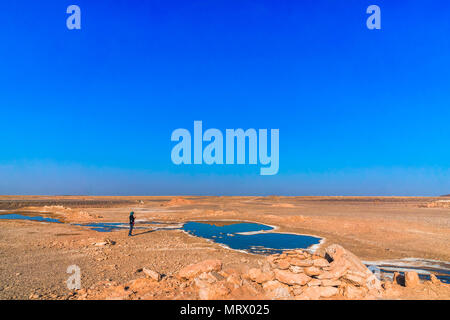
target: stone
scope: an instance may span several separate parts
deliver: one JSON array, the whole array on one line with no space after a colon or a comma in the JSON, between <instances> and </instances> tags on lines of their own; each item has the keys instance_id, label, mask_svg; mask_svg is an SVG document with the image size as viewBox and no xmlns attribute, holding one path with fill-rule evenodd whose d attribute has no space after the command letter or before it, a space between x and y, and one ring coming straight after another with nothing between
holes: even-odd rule
<instances>
[{"instance_id":1,"label":"stone","mask_svg":"<svg viewBox=\"0 0 450 320\"><path fill-rule=\"evenodd\" d=\"M329 262L325 259L320 257L318 258L313 260L313 265L316 267L321 267L319 268L327 267L329 266Z\"/></svg>"},{"instance_id":2,"label":"stone","mask_svg":"<svg viewBox=\"0 0 450 320\"><path fill-rule=\"evenodd\" d=\"M257 268L253 268L248 271L249 278L254 281L259 283L263 283L269 281L274 280L274 273L271 271L267 272L263 272L263 271Z\"/></svg>"},{"instance_id":3,"label":"stone","mask_svg":"<svg viewBox=\"0 0 450 320\"><path fill-rule=\"evenodd\" d=\"M339 280L329 279L325 279L321 280L321 285L325 287L329 287L327 286L334 287L339 287L342 283L343 282Z\"/></svg>"},{"instance_id":4,"label":"stone","mask_svg":"<svg viewBox=\"0 0 450 320\"><path fill-rule=\"evenodd\" d=\"M441 282L434 274L430 274L430 281L434 284L441 284Z\"/></svg>"},{"instance_id":5,"label":"stone","mask_svg":"<svg viewBox=\"0 0 450 320\"><path fill-rule=\"evenodd\" d=\"M294 285L292 288L292 292L294 296L298 296L302 294L303 292L303 287L298 285Z\"/></svg>"},{"instance_id":6,"label":"stone","mask_svg":"<svg viewBox=\"0 0 450 320\"><path fill-rule=\"evenodd\" d=\"M302 267L308 267L313 266L313 260L309 259L304 259L304 260L296 258L291 258L289 261L291 266L292 265Z\"/></svg>"},{"instance_id":7,"label":"stone","mask_svg":"<svg viewBox=\"0 0 450 320\"><path fill-rule=\"evenodd\" d=\"M343 296L349 299L363 299L367 291L362 287L356 287L352 285L346 285L343 289Z\"/></svg>"},{"instance_id":8,"label":"stone","mask_svg":"<svg viewBox=\"0 0 450 320\"><path fill-rule=\"evenodd\" d=\"M161 279L161 275L157 272L152 270L145 267L141 269L143 270L142 271L146 276L146 277L155 281L160 281Z\"/></svg>"},{"instance_id":9,"label":"stone","mask_svg":"<svg viewBox=\"0 0 450 320\"><path fill-rule=\"evenodd\" d=\"M127 283L128 290L135 291L135 292L138 291L145 290L151 288L155 284L154 280L147 278L141 278L130 281L129 283Z\"/></svg>"},{"instance_id":10,"label":"stone","mask_svg":"<svg viewBox=\"0 0 450 320\"><path fill-rule=\"evenodd\" d=\"M198 275L205 272L218 271L220 271L222 267L222 261L218 260L207 260L194 264L189 265L183 268L178 272L178 276L181 278L192 279L196 277Z\"/></svg>"},{"instance_id":11,"label":"stone","mask_svg":"<svg viewBox=\"0 0 450 320\"><path fill-rule=\"evenodd\" d=\"M310 276L316 276L321 274L322 272L322 270L317 267L311 266L312 267L308 267L304 268L303 272L307 275Z\"/></svg>"},{"instance_id":12,"label":"stone","mask_svg":"<svg viewBox=\"0 0 450 320\"><path fill-rule=\"evenodd\" d=\"M220 281L225 280L225 277L219 273L215 271L212 271L211 270L210 275L216 279L216 281Z\"/></svg>"},{"instance_id":13,"label":"stone","mask_svg":"<svg viewBox=\"0 0 450 320\"><path fill-rule=\"evenodd\" d=\"M366 282L366 279L361 277L361 276L350 273L348 273L343 276L343 279L347 280L350 283L356 286L365 286Z\"/></svg>"},{"instance_id":14,"label":"stone","mask_svg":"<svg viewBox=\"0 0 450 320\"><path fill-rule=\"evenodd\" d=\"M287 299L292 297L288 286L276 280L272 280L267 282L262 285L265 292L265 296L269 299Z\"/></svg>"},{"instance_id":15,"label":"stone","mask_svg":"<svg viewBox=\"0 0 450 320\"><path fill-rule=\"evenodd\" d=\"M269 299L278 299L276 300L284 299L288 299L292 298L289 288L285 287L280 287L266 293L266 297Z\"/></svg>"},{"instance_id":16,"label":"stone","mask_svg":"<svg viewBox=\"0 0 450 320\"><path fill-rule=\"evenodd\" d=\"M405 272L405 287L415 287L420 284L420 280L418 275L417 272L411 271L407 271L409 272Z\"/></svg>"},{"instance_id":17,"label":"stone","mask_svg":"<svg viewBox=\"0 0 450 320\"><path fill-rule=\"evenodd\" d=\"M241 286L242 284L242 280L239 276L235 274L232 274L226 278L226 281L234 286L234 288L237 288Z\"/></svg>"},{"instance_id":18,"label":"stone","mask_svg":"<svg viewBox=\"0 0 450 320\"><path fill-rule=\"evenodd\" d=\"M333 244L326 248L325 252L325 257L331 262L328 267L325 267L326 272L318 276L319 279L337 279L343 276L347 273L352 273L351 279L358 282L362 285L365 286L370 290L378 291L381 290L381 283L371 271L352 253L337 244ZM365 279L363 282L360 278ZM360 277L357 279L356 276Z\"/></svg>"},{"instance_id":19,"label":"stone","mask_svg":"<svg viewBox=\"0 0 450 320\"><path fill-rule=\"evenodd\" d=\"M198 291L199 297L202 300L213 300L222 299L227 296L230 292L230 290L225 284L221 282L218 282L202 288Z\"/></svg>"},{"instance_id":20,"label":"stone","mask_svg":"<svg viewBox=\"0 0 450 320\"><path fill-rule=\"evenodd\" d=\"M289 270L294 273L303 273L303 268L298 266L290 266Z\"/></svg>"},{"instance_id":21,"label":"stone","mask_svg":"<svg viewBox=\"0 0 450 320\"><path fill-rule=\"evenodd\" d=\"M318 287L320 296L322 298L329 298L338 294L339 293L339 289L334 287Z\"/></svg>"},{"instance_id":22,"label":"stone","mask_svg":"<svg viewBox=\"0 0 450 320\"><path fill-rule=\"evenodd\" d=\"M300 285L304 285L310 281L311 279L310 277L302 273L296 274L289 271L281 270L275 270L275 278L279 281L286 284L292 285L296 284Z\"/></svg>"},{"instance_id":23,"label":"stone","mask_svg":"<svg viewBox=\"0 0 450 320\"><path fill-rule=\"evenodd\" d=\"M290 266L290 264L288 260L284 259L282 260L280 260L276 262L277 267L280 269L288 269Z\"/></svg>"},{"instance_id":24,"label":"stone","mask_svg":"<svg viewBox=\"0 0 450 320\"><path fill-rule=\"evenodd\" d=\"M267 282L266 282L262 284L264 291L271 291L279 287L281 287L286 286L286 285L282 283L277 280L272 280Z\"/></svg>"},{"instance_id":25,"label":"stone","mask_svg":"<svg viewBox=\"0 0 450 320\"><path fill-rule=\"evenodd\" d=\"M274 263L277 258L278 260L278 255L270 255L266 257L266 260L270 263Z\"/></svg>"},{"instance_id":26,"label":"stone","mask_svg":"<svg viewBox=\"0 0 450 320\"><path fill-rule=\"evenodd\" d=\"M306 284L309 286L320 286L322 282L321 280L317 279L313 279Z\"/></svg>"}]
</instances>

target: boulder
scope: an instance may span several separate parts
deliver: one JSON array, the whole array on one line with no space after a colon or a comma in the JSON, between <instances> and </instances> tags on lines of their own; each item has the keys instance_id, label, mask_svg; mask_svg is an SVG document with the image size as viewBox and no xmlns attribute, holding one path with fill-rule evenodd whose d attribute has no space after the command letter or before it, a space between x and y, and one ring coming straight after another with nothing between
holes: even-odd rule
<instances>
[{"instance_id":1,"label":"boulder","mask_svg":"<svg viewBox=\"0 0 450 320\"><path fill-rule=\"evenodd\" d=\"M325 279L321 280L321 285L325 287L329 287L327 286L334 287L339 287L342 283L343 282L339 280L329 279Z\"/></svg>"},{"instance_id":2,"label":"boulder","mask_svg":"<svg viewBox=\"0 0 450 320\"><path fill-rule=\"evenodd\" d=\"M313 260L313 265L316 267L321 267L319 268L327 267L329 266L329 262L325 259L320 257L318 258Z\"/></svg>"},{"instance_id":3,"label":"boulder","mask_svg":"<svg viewBox=\"0 0 450 320\"><path fill-rule=\"evenodd\" d=\"M286 284L290 285L294 285L296 284L300 285L304 285L308 283L311 279L310 277L302 273L298 273L298 274L283 270L275 270L275 278L279 281Z\"/></svg>"},{"instance_id":4,"label":"boulder","mask_svg":"<svg viewBox=\"0 0 450 320\"><path fill-rule=\"evenodd\" d=\"M313 266L313 260L309 259L303 259L295 258L291 258L289 261L291 266L292 265L302 267L308 267Z\"/></svg>"},{"instance_id":5,"label":"boulder","mask_svg":"<svg viewBox=\"0 0 450 320\"><path fill-rule=\"evenodd\" d=\"M142 271L146 276L146 277L155 281L160 281L161 279L161 275L157 272L152 270L145 267L141 269L143 270Z\"/></svg>"},{"instance_id":6,"label":"boulder","mask_svg":"<svg viewBox=\"0 0 450 320\"><path fill-rule=\"evenodd\" d=\"M325 255L328 260L332 260L326 272L318 276L319 279L326 279L339 278L348 273L352 274L351 279L362 283L359 285L367 287L370 290L381 291L381 283L371 271L352 253L345 249L341 245L333 244L326 248L326 253Z\"/></svg>"},{"instance_id":7,"label":"boulder","mask_svg":"<svg viewBox=\"0 0 450 320\"><path fill-rule=\"evenodd\" d=\"M348 272L348 273L343 276L343 279L347 280L350 283L356 286L365 286L366 284L366 279L356 274Z\"/></svg>"},{"instance_id":8,"label":"boulder","mask_svg":"<svg viewBox=\"0 0 450 320\"><path fill-rule=\"evenodd\" d=\"M343 296L349 299L360 299L364 298L368 290L363 287L356 287L352 285L345 285L343 288Z\"/></svg>"},{"instance_id":9,"label":"boulder","mask_svg":"<svg viewBox=\"0 0 450 320\"><path fill-rule=\"evenodd\" d=\"M179 278L191 279L195 278L198 275L205 272L218 271L220 271L222 267L222 261L218 260L207 260L194 264L189 265L181 269L178 273Z\"/></svg>"},{"instance_id":10,"label":"boulder","mask_svg":"<svg viewBox=\"0 0 450 320\"><path fill-rule=\"evenodd\" d=\"M318 279L314 279L314 278L306 284L309 286L321 286L322 282L322 281Z\"/></svg>"},{"instance_id":11,"label":"boulder","mask_svg":"<svg viewBox=\"0 0 450 320\"><path fill-rule=\"evenodd\" d=\"M288 269L290 266L290 264L288 260L284 259L280 260L276 262L276 266L280 269Z\"/></svg>"},{"instance_id":12,"label":"boulder","mask_svg":"<svg viewBox=\"0 0 450 320\"><path fill-rule=\"evenodd\" d=\"M303 270L306 275L311 276L316 276L321 274L322 272L322 270L321 269L317 267L311 266L312 267L307 267Z\"/></svg>"},{"instance_id":13,"label":"boulder","mask_svg":"<svg viewBox=\"0 0 450 320\"><path fill-rule=\"evenodd\" d=\"M298 266L290 266L289 270L294 273L303 273L303 268Z\"/></svg>"},{"instance_id":14,"label":"boulder","mask_svg":"<svg viewBox=\"0 0 450 320\"><path fill-rule=\"evenodd\" d=\"M288 286L276 280L272 280L267 282L262 285L265 292L265 296L269 299L287 299L292 297Z\"/></svg>"},{"instance_id":15,"label":"boulder","mask_svg":"<svg viewBox=\"0 0 450 320\"><path fill-rule=\"evenodd\" d=\"M230 289L222 282L212 283L211 285L202 287L198 292L199 296L199 299L204 300L212 300L223 299L230 293Z\"/></svg>"},{"instance_id":16,"label":"boulder","mask_svg":"<svg viewBox=\"0 0 450 320\"><path fill-rule=\"evenodd\" d=\"M434 274L430 274L430 281L434 284L441 284L441 282Z\"/></svg>"},{"instance_id":17,"label":"boulder","mask_svg":"<svg viewBox=\"0 0 450 320\"><path fill-rule=\"evenodd\" d=\"M405 287L415 287L420 284L420 280L418 275L417 272L411 271L407 272L405 272Z\"/></svg>"},{"instance_id":18,"label":"boulder","mask_svg":"<svg viewBox=\"0 0 450 320\"><path fill-rule=\"evenodd\" d=\"M248 271L248 275L250 279L254 281L259 283L263 283L269 281L274 280L274 273L271 271L267 272L263 272L263 271L257 268L253 268Z\"/></svg>"}]
</instances>

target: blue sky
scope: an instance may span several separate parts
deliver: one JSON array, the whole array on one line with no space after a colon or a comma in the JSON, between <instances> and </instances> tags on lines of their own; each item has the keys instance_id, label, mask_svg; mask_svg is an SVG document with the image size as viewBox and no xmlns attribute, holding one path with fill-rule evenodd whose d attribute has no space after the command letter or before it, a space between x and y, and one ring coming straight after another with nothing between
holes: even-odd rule
<instances>
[{"instance_id":1,"label":"blue sky","mask_svg":"<svg viewBox=\"0 0 450 320\"><path fill-rule=\"evenodd\" d=\"M94 194L117 195L206 194L360 195L437 195L450 193L450 26L448 1L362 1L358 0L260 1L51 1L11 1L1 5L0 18L3 26L0 30L0 194ZM205 128L280 129L280 170L276 176L259 176L259 165L174 166L171 161L171 132L178 128L193 129L193 120L202 120ZM82 30L66 29L66 8L71 4L80 5L82 17ZM371 3L381 7L382 30L368 30L366 9Z\"/></svg>"}]
</instances>

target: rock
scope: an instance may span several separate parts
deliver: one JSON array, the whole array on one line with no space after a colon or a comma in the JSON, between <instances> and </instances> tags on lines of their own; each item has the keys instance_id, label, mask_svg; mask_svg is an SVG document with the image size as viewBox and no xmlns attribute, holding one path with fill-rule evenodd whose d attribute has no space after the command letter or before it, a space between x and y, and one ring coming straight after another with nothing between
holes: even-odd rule
<instances>
[{"instance_id":1,"label":"rock","mask_svg":"<svg viewBox=\"0 0 450 320\"><path fill-rule=\"evenodd\" d=\"M333 244L326 248L325 253L326 258L332 261L329 266L325 268L327 271L317 277L320 279L336 279L342 277L347 272L365 279L365 282L353 276L353 280L357 280L359 282L364 282L362 285L366 286L370 290L374 290L378 291L381 290L381 282L376 277L356 256L339 245Z\"/></svg>"},{"instance_id":2,"label":"rock","mask_svg":"<svg viewBox=\"0 0 450 320\"><path fill-rule=\"evenodd\" d=\"M194 264L189 265L185 267L178 272L178 276L181 278L191 279L202 273L207 272L216 271L220 271L222 267L222 261L218 260L206 260L201 262Z\"/></svg>"},{"instance_id":3,"label":"rock","mask_svg":"<svg viewBox=\"0 0 450 320\"><path fill-rule=\"evenodd\" d=\"M292 294L293 292L294 296L298 296L302 294L303 292L303 287L298 285L294 285L292 288Z\"/></svg>"},{"instance_id":4,"label":"rock","mask_svg":"<svg viewBox=\"0 0 450 320\"><path fill-rule=\"evenodd\" d=\"M328 298L336 295L339 293L339 289L334 287L318 287L320 296L322 298Z\"/></svg>"},{"instance_id":5,"label":"rock","mask_svg":"<svg viewBox=\"0 0 450 320\"><path fill-rule=\"evenodd\" d=\"M212 271L211 270L210 275L216 279L216 281L221 281L225 279L225 277L220 274L219 273L215 271Z\"/></svg>"},{"instance_id":6,"label":"rock","mask_svg":"<svg viewBox=\"0 0 450 320\"><path fill-rule=\"evenodd\" d=\"M316 276L321 274L322 272L322 270L317 267L311 266L312 267L307 267L303 270L306 275L311 276Z\"/></svg>"},{"instance_id":7,"label":"rock","mask_svg":"<svg viewBox=\"0 0 450 320\"><path fill-rule=\"evenodd\" d=\"M157 272L149 269L145 267L143 268L142 269L143 273L145 274L147 278L149 278L155 281L160 281L161 279L161 275Z\"/></svg>"},{"instance_id":8,"label":"rock","mask_svg":"<svg viewBox=\"0 0 450 320\"><path fill-rule=\"evenodd\" d=\"M268 299L288 299L292 298L292 296L288 287L279 287L265 294Z\"/></svg>"},{"instance_id":9,"label":"rock","mask_svg":"<svg viewBox=\"0 0 450 320\"><path fill-rule=\"evenodd\" d=\"M362 287L356 287L352 285L346 285L343 289L343 294L346 298L351 299L360 299L364 298L365 294L366 294L367 290Z\"/></svg>"},{"instance_id":10,"label":"rock","mask_svg":"<svg viewBox=\"0 0 450 320\"><path fill-rule=\"evenodd\" d=\"M319 268L327 267L329 266L329 262L325 259L320 257L318 258L313 260L313 265L316 267L321 267Z\"/></svg>"},{"instance_id":11,"label":"rock","mask_svg":"<svg viewBox=\"0 0 450 320\"><path fill-rule=\"evenodd\" d=\"M100 247L108 245L115 245L116 243L115 241L108 239L103 240L105 241L95 243L94 245L98 247Z\"/></svg>"},{"instance_id":12,"label":"rock","mask_svg":"<svg viewBox=\"0 0 450 320\"><path fill-rule=\"evenodd\" d=\"M311 279L310 277L302 273L298 273L298 274L283 270L274 270L275 274L275 278L279 281L286 284L292 285L296 284L300 285L304 285L310 281Z\"/></svg>"},{"instance_id":13,"label":"rock","mask_svg":"<svg viewBox=\"0 0 450 320\"><path fill-rule=\"evenodd\" d=\"M272 280L263 284L263 288L265 292L265 296L269 299L287 299L292 297L288 286L276 280Z\"/></svg>"},{"instance_id":14,"label":"rock","mask_svg":"<svg viewBox=\"0 0 450 320\"><path fill-rule=\"evenodd\" d=\"M280 269L288 269L290 266L290 264L288 260L284 259L282 260L280 260L276 262L277 267Z\"/></svg>"},{"instance_id":15,"label":"rock","mask_svg":"<svg viewBox=\"0 0 450 320\"><path fill-rule=\"evenodd\" d=\"M409 272L405 272L405 287L411 287L411 288L416 286L421 283L418 275L417 272L411 271L407 271Z\"/></svg>"},{"instance_id":16,"label":"rock","mask_svg":"<svg viewBox=\"0 0 450 320\"><path fill-rule=\"evenodd\" d=\"M318 276L318 279L337 279L343 276L346 272L348 268L348 266L346 262L341 260L337 262L335 260L330 266L330 270L324 272Z\"/></svg>"},{"instance_id":17,"label":"rock","mask_svg":"<svg viewBox=\"0 0 450 320\"><path fill-rule=\"evenodd\" d=\"M321 287L316 286L312 287L308 287L304 289L302 294L299 297L300 299L305 300L316 300L322 298L328 298L338 294L339 292L340 291L336 288L332 287Z\"/></svg>"},{"instance_id":18,"label":"rock","mask_svg":"<svg viewBox=\"0 0 450 320\"><path fill-rule=\"evenodd\" d=\"M255 268L253 268L248 271L249 278L254 281L259 283L263 283L269 281L274 280L274 273L271 271L267 272L263 272L262 270Z\"/></svg>"},{"instance_id":19,"label":"rock","mask_svg":"<svg viewBox=\"0 0 450 320\"><path fill-rule=\"evenodd\" d=\"M131 281L128 283L127 284L128 290L136 292L138 291L145 290L149 290L153 285L154 287L155 283L152 279L146 278L140 278Z\"/></svg>"},{"instance_id":20,"label":"rock","mask_svg":"<svg viewBox=\"0 0 450 320\"><path fill-rule=\"evenodd\" d=\"M230 289L223 283L222 282L218 282L205 287L201 288L198 293L201 300L213 300L222 299L230 293Z\"/></svg>"},{"instance_id":21,"label":"rock","mask_svg":"<svg viewBox=\"0 0 450 320\"><path fill-rule=\"evenodd\" d=\"M266 282L262 284L264 291L271 291L279 287L283 287L286 286L286 285L282 283L277 280L272 280L267 282Z\"/></svg>"},{"instance_id":22,"label":"rock","mask_svg":"<svg viewBox=\"0 0 450 320\"><path fill-rule=\"evenodd\" d=\"M234 286L234 288L237 288L241 286L242 284L242 280L239 276L235 274L232 274L226 278L226 281Z\"/></svg>"},{"instance_id":23,"label":"rock","mask_svg":"<svg viewBox=\"0 0 450 320\"><path fill-rule=\"evenodd\" d=\"M321 280L321 285L325 287L329 287L327 286L334 287L339 287L342 283L343 282L339 280L329 279L323 279L325 280Z\"/></svg>"},{"instance_id":24,"label":"rock","mask_svg":"<svg viewBox=\"0 0 450 320\"><path fill-rule=\"evenodd\" d=\"M298 266L290 266L289 270L294 273L303 273L303 268Z\"/></svg>"},{"instance_id":25,"label":"rock","mask_svg":"<svg viewBox=\"0 0 450 320\"><path fill-rule=\"evenodd\" d=\"M320 286L322 282L321 280L317 279L313 279L306 284L309 286Z\"/></svg>"},{"instance_id":26,"label":"rock","mask_svg":"<svg viewBox=\"0 0 450 320\"><path fill-rule=\"evenodd\" d=\"M31 294L29 297L30 301L32 299L37 299L41 296L40 295L33 293L35 294Z\"/></svg>"},{"instance_id":27,"label":"rock","mask_svg":"<svg viewBox=\"0 0 450 320\"><path fill-rule=\"evenodd\" d=\"M441 282L434 274L430 274L430 281L434 284L441 284Z\"/></svg>"},{"instance_id":28,"label":"rock","mask_svg":"<svg viewBox=\"0 0 450 320\"><path fill-rule=\"evenodd\" d=\"M366 279L358 275L357 275L350 273L348 273L343 276L343 279L347 280L347 281L356 286L365 286L366 282Z\"/></svg>"},{"instance_id":29,"label":"rock","mask_svg":"<svg viewBox=\"0 0 450 320\"><path fill-rule=\"evenodd\" d=\"M309 259L304 259L304 260L297 258L291 258L289 261L291 265L302 267L306 267L313 266L313 260Z\"/></svg>"}]
</instances>

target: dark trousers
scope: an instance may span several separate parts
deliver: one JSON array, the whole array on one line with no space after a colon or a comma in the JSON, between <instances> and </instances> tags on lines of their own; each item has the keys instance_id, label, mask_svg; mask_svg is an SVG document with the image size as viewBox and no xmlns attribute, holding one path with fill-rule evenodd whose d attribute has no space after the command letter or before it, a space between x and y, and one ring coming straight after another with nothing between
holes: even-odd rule
<instances>
[{"instance_id":1,"label":"dark trousers","mask_svg":"<svg viewBox=\"0 0 450 320\"><path fill-rule=\"evenodd\" d=\"M129 236L133 235L132 234L132 232L134 224L130 223Z\"/></svg>"}]
</instances>

